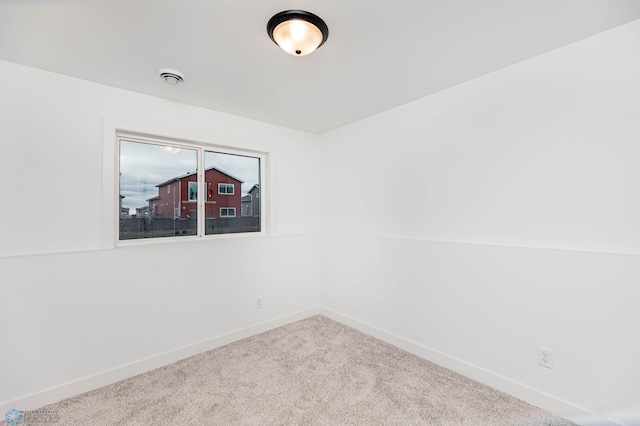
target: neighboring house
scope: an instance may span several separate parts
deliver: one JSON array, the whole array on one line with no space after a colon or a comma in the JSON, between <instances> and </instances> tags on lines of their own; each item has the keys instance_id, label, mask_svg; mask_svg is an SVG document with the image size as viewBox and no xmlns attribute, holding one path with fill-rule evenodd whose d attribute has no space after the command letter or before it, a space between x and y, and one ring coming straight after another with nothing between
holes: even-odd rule
<instances>
[{"instance_id":1,"label":"neighboring house","mask_svg":"<svg viewBox=\"0 0 640 426\"><path fill-rule=\"evenodd\" d=\"M153 218L194 218L197 214L198 186L196 172L173 178L158 185L158 195L147 200L149 204L149 216ZM241 215L241 189L242 181L214 167L205 170L205 218L235 217Z\"/></svg>"},{"instance_id":2,"label":"neighboring house","mask_svg":"<svg viewBox=\"0 0 640 426\"><path fill-rule=\"evenodd\" d=\"M255 217L260 216L260 188L258 184L256 184L249 190L248 194L242 197L242 216L251 216Z\"/></svg>"},{"instance_id":3,"label":"neighboring house","mask_svg":"<svg viewBox=\"0 0 640 426\"><path fill-rule=\"evenodd\" d=\"M242 217L246 217L251 215L251 199L252 201L251 195L247 194L248 195L244 195L241 199L242 211Z\"/></svg>"}]
</instances>

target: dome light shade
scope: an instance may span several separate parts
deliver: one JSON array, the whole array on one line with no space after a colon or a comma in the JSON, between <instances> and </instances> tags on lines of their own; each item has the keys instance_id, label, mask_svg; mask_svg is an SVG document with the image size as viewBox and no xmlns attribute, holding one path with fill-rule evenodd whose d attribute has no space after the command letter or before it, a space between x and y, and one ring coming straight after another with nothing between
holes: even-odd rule
<instances>
[{"instance_id":1,"label":"dome light shade","mask_svg":"<svg viewBox=\"0 0 640 426\"><path fill-rule=\"evenodd\" d=\"M279 13L273 16L268 22L267 29L270 38L286 52L295 56L304 56L310 54L325 43L328 37L328 28L325 22L320 18L312 13L300 10L287 10Z\"/></svg>"}]
</instances>

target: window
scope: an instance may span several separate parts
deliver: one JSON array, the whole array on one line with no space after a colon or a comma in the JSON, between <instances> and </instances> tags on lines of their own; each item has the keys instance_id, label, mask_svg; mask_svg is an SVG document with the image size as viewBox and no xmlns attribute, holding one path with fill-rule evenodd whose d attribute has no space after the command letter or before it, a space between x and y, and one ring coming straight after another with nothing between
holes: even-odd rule
<instances>
[{"instance_id":1,"label":"window","mask_svg":"<svg viewBox=\"0 0 640 426\"><path fill-rule=\"evenodd\" d=\"M189 201L197 201L198 183L199 182L188 182L188 197Z\"/></svg>"},{"instance_id":2,"label":"window","mask_svg":"<svg viewBox=\"0 0 640 426\"><path fill-rule=\"evenodd\" d=\"M220 211L220 217L235 217L236 215L236 209L234 208L221 208Z\"/></svg>"},{"instance_id":3,"label":"window","mask_svg":"<svg viewBox=\"0 0 640 426\"><path fill-rule=\"evenodd\" d=\"M242 210L242 197L260 187L262 154L245 153L236 150L212 149L207 146L184 142L118 134L118 168L117 172L120 204L119 211L147 211L147 214L129 215L119 214L119 241L168 237L190 237L195 238L215 234L258 232L262 230L263 217L257 216L237 217L236 212ZM219 193L214 192L217 185Z\"/></svg>"},{"instance_id":4,"label":"window","mask_svg":"<svg viewBox=\"0 0 640 426\"><path fill-rule=\"evenodd\" d=\"M218 193L221 194L225 194L234 195L234 184L220 183L218 185Z\"/></svg>"}]
</instances>

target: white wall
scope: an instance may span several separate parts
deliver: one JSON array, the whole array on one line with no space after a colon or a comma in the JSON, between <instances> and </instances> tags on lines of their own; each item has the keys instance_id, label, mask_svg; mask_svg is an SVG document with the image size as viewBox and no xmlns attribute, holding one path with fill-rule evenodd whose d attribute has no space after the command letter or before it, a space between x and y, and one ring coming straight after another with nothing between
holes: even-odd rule
<instances>
[{"instance_id":1,"label":"white wall","mask_svg":"<svg viewBox=\"0 0 640 426\"><path fill-rule=\"evenodd\" d=\"M318 235L317 196L318 178L318 137L273 126L0 61L0 180L1 184L0 293L3 307L0 311L0 407L11 407L14 400L39 402L48 398L22 399L62 385L97 375L235 331L287 316L317 305L318 267ZM201 137L204 141L243 147L258 145L271 151L272 169L267 184L273 184L270 200L271 227L267 236L145 245L103 249L103 234L114 234L103 226L103 127L105 122L129 123L136 128L152 128L169 134ZM264 308L255 310L255 297L263 296ZM163 266L172 263L185 266L168 272ZM19 405L17 409L33 409L38 407Z\"/></svg>"},{"instance_id":2,"label":"white wall","mask_svg":"<svg viewBox=\"0 0 640 426\"><path fill-rule=\"evenodd\" d=\"M323 135L320 147L321 197L326 208L322 217L321 261L322 304L361 325L395 337L438 361L530 400L561 411L573 405L623 424L640 423L640 285L640 198L637 193L640 177L640 61L638 50L640 20ZM538 345L554 350L555 368L550 370L537 366Z\"/></svg>"}]
</instances>

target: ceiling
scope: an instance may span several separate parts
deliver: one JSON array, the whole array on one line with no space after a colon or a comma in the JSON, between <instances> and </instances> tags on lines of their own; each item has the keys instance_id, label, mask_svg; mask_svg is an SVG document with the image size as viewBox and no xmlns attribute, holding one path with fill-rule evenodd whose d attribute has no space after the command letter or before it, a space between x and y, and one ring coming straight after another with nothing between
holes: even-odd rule
<instances>
[{"instance_id":1,"label":"ceiling","mask_svg":"<svg viewBox=\"0 0 640 426\"><path fill-rule=\"evenodd\" d=\"M369 0L253 0L0 0L0 59L291 128L314 133L321 133L389 109L625 23L640 18L640 0ZM280 50L266 34L266 24L273 14L288 9L304 9L321 16L329 27L330 34L326 44L309 56L293 57ZM167 85L157 74L160 68L175 68L186 75L186 82L178 86Z\"/></svg>"}]
</instances>

